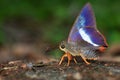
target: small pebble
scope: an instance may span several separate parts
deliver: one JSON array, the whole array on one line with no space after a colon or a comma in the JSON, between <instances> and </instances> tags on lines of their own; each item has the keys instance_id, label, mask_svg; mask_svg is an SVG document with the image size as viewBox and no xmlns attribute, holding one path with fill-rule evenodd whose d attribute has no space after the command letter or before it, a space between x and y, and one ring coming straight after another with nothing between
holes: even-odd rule
<instances>
[{"instance_id":1,"label":"small pebble","mask_svg":"<svg viewBox=\"0 0 120 80\"><path fill-rule=\"evenodd\" d=\"M104 66L108 66L108 64L104 64Z\"/></svg>"},{"instance_id":2,"label":"small pebble","mask_svg":"<svg viewBox=\"0 0 120 80\"><path fill-rule=\"evenodd\" d=\"M30 70L33 66L33 64L32 63L28 63L27 65L26 63L26 68L27 66Z\"/></svg>"},{"instance_id":3,"label":"small pebble","mask_svg":"<svg viewBox=\"0 0 120 80\"><path fill-rule=\"evenodd\" d=\"M74 79L79 80L83 79L82 78L82 75L78 72L73 74Z\"/></svg>"}]
</instances>

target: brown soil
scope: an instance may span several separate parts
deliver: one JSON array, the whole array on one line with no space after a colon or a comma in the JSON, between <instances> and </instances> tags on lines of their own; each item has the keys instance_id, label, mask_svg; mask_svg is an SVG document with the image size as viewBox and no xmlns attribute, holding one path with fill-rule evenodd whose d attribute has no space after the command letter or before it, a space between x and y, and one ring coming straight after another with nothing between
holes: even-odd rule
<instances>
[{"instance_id":1,"label":"brown soil","mask_svg":"<svg viewBox=\"0 0 120 80\"><path fill-rule=\"evenodd\" d=\"M5 64L1 64L0 67L0 80L120 80L120 63L118 62L111 62L95 61L90 61L91 63L90 65L86 65L83 61L79 61L78 65L73 62L71 62L70 66L66 66L67 63L65 62L61 63L63 64L59 66L57 61L53 62L50 62L46 64L42 63L36 64L29 64L22 61L21 62Z\"/></svg>"}]
</instances>

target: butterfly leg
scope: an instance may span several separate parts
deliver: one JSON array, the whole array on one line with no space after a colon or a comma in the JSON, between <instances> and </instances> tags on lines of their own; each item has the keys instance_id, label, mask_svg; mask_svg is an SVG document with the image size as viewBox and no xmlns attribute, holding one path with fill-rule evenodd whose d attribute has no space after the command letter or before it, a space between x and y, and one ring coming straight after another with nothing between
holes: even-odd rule
<instances>
[{"instance_id":1,"label":"butterfly leg","mask_svg":"<svg viewBox=\"0 0 120 80\"><path fill-rule=\"evenodd\" d=\"M70 64L70 60L71 61L73 57L72 56L70 53L67 53L68 61L67 66L71 65Z\"/></svg>"},{"instance_id":2,"label":"butterfly leg","mask_svg":"<svg viewBox=\"0 0 120 80\"><path fill-rule=\"evenodd\" d=\"M69 53L67 53L68 61L67 66L71 65L70 64L70 61L73 60L74 60L74 61L77 65L77 62L75 58Z\"/></svg>"},{"instance_id":3,"label":"butterfly leg","mask_svg":"<svg viewBox=\"0 0 120 80\"><path fill-rule=\"evenodd\" d=\"M85 57L84 58L82 54L80 54L80 55L86 64L88 65L91 64L87 61Z\"/></svg>"},{"instance_id":4,"label":"butterfly leg","mask_svg":"<svg viewBox=\"0 0 120 80\"><path fill-rule=\"evenodd\" d=\"M77 65L77 62L75 58L73 58L73 56L69 53L65 53L62 57L59 63L59 65L61 65L65 57L69 58L68 59L67 66L71 65L70 64L70 60L71 62L72 58Z\"/></svg>"},{"instance_id":5,"label":"butterfly leg","mask_svg":"<svg viewBox=\"0 0 120 80\"><path fill-rule=\"evenodd\" d=\"M74 57L73 59L76 64L78 63L76 59Z\"/></svg>"},{"instance_id":6,"label":"butterfly leg","mask_svg":"<svg viewBox=\"0 0 120 80\"><path fill-rule=\"evenodd\" d=\"M89 58L89 60L97 60L99 58Z\"/></svg>"},{"instance_id":7,"label":"butterfly leg","mask_svg":"<svg viewBox=\"0 0 120 80\"><path fill-rule=\"evenodd\" d=\"M61 58L59 64L60 66L63 61L66 56L67 58L67 54L65 53Z\"/></svg>"}]
</instances>

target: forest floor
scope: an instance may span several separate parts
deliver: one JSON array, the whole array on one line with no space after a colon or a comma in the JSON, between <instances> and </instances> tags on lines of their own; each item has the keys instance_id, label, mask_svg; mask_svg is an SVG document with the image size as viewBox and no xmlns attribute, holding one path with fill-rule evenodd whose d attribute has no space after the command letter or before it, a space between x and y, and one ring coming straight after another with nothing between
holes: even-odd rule
<instances>
[{"instance_id":1,"label":"forest floor","mask_svg":"<svg viewBox=\"0 0 120 80\"><path fill-rule=\"evenodd\" d=\"M118 62L96 61L88 61L92 63L90 65L86 65L83 61L80 60L78 64L76 64L73 62L70 63L70 66L66 66L67 62L65 60L59 67L58 62L59 61L54 61L47 63L36 63L38 64L27 63L23 61L17 60L19 61L12 61L8 63L4 64L0 64L0 80L120 80L120 63Z\"/></svg>"},{"instance_id":2,"label":"forest floor","mask_svg":"<svg viewBox=\"0 0 120 80\"><path fill-rule=\"evenodd\" d=\"M6 47L1 49L0 54L0 80L120 80L120 46L119 49L117 45L116 49L113 47L106 53L105 54L107 55L103 55L100 59L95 61L91 60L87 60L92 64L89 65L85 64L85 62L79 57L75 57L78 63L76 65L72 60L69 66L67 66L67 59L65 59L61 65L58 65L59 61L58 59L55 59L51 57L46 53L47 54L42 54L46 52L45 51L39 52L37 52L41 54L37 54L36 49L27 45L22 45L22 47L20 43L20 46L14 47L13 45L13 49L11 46L7 48ZM42 48L38 48L38 50L40 49ZM40 62L36 62L37 60ZM33 60L34 62L32 62ZM43 46L42 47L43 49ZM51 47L50 48L51 50ZM45 49L46 51L46 48ZM49 49L48 50L49 52Z\"/></svg>"}]
</instances>

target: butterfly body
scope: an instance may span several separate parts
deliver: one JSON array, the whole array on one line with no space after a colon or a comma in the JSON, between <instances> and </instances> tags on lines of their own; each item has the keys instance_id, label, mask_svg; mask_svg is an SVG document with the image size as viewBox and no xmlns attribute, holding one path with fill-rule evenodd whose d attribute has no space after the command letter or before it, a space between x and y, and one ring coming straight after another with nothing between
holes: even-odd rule
<instances>
[{"instance_id":1,"label":"butterfly body","mask_svg":"<svg viewBox=\"0 0 120 80\"><path fill-rule=\"evenodd\" d=\"M91 6L89 3L85 5L78 16L72 28L68 37L68 40L61 43L59 47L60 47L61 50L68 54L72 56L81 56L84 61L88 64L90 63L85 60L87 59L96 59L100 53L100 52L104 51L107 47L108 46L106 42L106 39L104 37L99 31L96 26L96 23L93 11L92 10ZM61 64L62 60L65 57L63 56L59 64ZM69 56L67 56L68 58L68 66L70 62L69 63L69 59L72 59L70 58L69 58Z\"/></svg>"}]
</instances>

